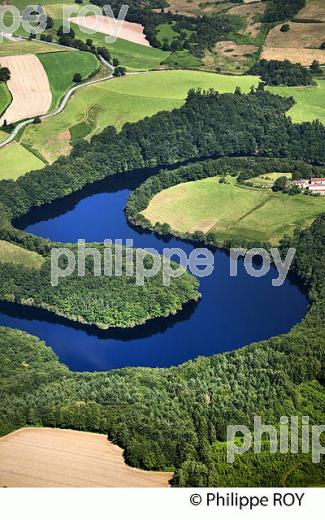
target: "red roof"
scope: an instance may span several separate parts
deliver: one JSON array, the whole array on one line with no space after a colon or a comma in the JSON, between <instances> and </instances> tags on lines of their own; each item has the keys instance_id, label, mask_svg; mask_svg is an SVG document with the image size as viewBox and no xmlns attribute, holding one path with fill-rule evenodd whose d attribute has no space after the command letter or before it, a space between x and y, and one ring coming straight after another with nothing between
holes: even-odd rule
<instances>
[{"instance_id":1,"label":"red roof","mask_svg":"<svg viewBox=\"0 0 325 520\"><path fill-rule=\"evenodd\" d=\"M325 182L325 178L311 178L311 182L313 183L314 182Z\"/></svg>"}]
</instances>

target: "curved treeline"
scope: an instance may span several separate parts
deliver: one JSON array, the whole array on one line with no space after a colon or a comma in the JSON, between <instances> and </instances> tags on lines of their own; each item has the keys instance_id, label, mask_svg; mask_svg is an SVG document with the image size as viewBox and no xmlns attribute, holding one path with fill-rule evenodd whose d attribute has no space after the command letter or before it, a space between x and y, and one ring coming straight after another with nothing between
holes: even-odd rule
<instances>
[{"instance_id":1,"label":"curved treeline","mask_svg":"<svg viewBox=\"0 0 325 520\"><path fill-rule=\"evenodd\" d=\"M325 127L318 122L295 124L284 114L294 103L293 99L273 95L260 89L243 96L238 88L235 94L221 94L214 92L190 91L185 106L170 112L163 112L135 123L125 124L119 135L114 128L110 127L92 138L91 142L81 141L74 148L71 156L58 159L53 165L29 173L15 181L6 180L0 181L0 238L8 239L43 254L50 249L47 241L14 229L9 222L25 214L34 206L40 206L80 190L86 185L118 173L159 167L211 157L240 156L289 158L317 165L325 165Z\"/></svg>"},{"instance_id":2,"label":"curved treeline","mask_svg":"<svg viewBox=\"0 0 325 520\"><path fill-rule=\"evenodd\" d=\"M256 177L262 174L277 172L291 172L294 179L317 177L325 177L325 167L313 166L301 161L294 161L289 159L265 158L223 158L215 160L208 160L183 166L173 170L163 170L157 175L150 177L130 194L125 210L126 216L131 223L140 227L153 230L159 234L166 235L173 234L185 239L189 239L228 248L233 247L252 245L256 247L267 247L271 245L256 241L252 244L248 240L240 239L221 241L215 232L205 233L198 231L191 233L176 233L167 223L157 223L153 225L141 212L147 208L151 199L161 191L181 183L199 180L210 177L230 175L238 177L237 181L241 183L252 177Z\"/></svg>"},{"instance_id":3,"label":"curved treeline","mask_svg":"<svg viewBox=\"0 0 325 520\"><path fill-rule=\"evenodd\" d=\"M312 74L310 70L298 63L292 63L288 60L281 61L275 60L268 60L263 59L251 69L250 68L249 74L260 76L263 81L266 85L277 86L281 85L288 86L308 86L313 84Z\"/></svg>"},{"instance_id":4,"label":"curved treeline","mask_svg":"<svg viewBox=\"0 0 325 520\"><path fill-rule=\"evenodd\" d=\"M278 425L280 416L308 415L312 424L324 424L325 396L324 387L325 375L324 294L325 266L323 260L325 252L325 216L321 216L310 228L282 241L283 254L288 246L297 248L293 269L301 278L313 302L305 319L287 334L228 353L199 358L179 366L166 369L132 368L100 373L73 373L60 363L52 351L36 338L22 332L1 328L0 336L0 430L3 434L28 424L107 432L110 439L124 448L127 462L132 465L148 469L176 469L175 485L249 486L316 485L324 484L324 455L320 464L311 464L311 454L283 455L270 455L266 450L260 454L249 453L237 457L233 465L225 463L225 447L221 444L225 439L226 426L230 424L241 424L251 427L254 415L259 415L266 424Z\"/></svg>"}]
</instances>

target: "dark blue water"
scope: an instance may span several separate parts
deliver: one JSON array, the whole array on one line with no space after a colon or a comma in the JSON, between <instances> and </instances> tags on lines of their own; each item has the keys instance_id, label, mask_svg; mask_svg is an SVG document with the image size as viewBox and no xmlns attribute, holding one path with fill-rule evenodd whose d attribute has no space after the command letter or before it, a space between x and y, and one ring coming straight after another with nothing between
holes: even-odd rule
<instances>
[{"instance_id":1,"label":"dark blue water","mask_svg":"<svg viewBox=\"0 0 325 520\"><path fill-rule=\"evenodd\" d=\"M273 287L270 281L278 276L274 267L266 277L253 278L246 274L243 263L239 263L238 276L234 278L229 277L229 257L224 251L214 251L215 269L211 276L201 279L200 288L202 299L197 303L190 304L175 317L156 320L134 329L122 330L100 331L94 327L85 327L34 309L26 309L16 305L2 304L0 308L0 324L21 329L38 336L51 346L61 360L74 370L93 371L129 366L167 367L201 355L208 355L232 349L286 332L305 315L308 303L305 295L292 280L287 280L282 287ZM87 241L102 241L106 239L134 239L134 247L154 247L160 252L166 247L180 247L188 253L193 249L193 245L174 239L165 241L151 233L140 233L128 225L123 211L129 192L125 185L133 187L137 183L126 179L110 190L109 181L99 189L100 193L84 192L86 198L80 199L80 194L35 212L19 223L28 231L61 242L74 242L81 238Z\"/></svg>"}]
</instances>

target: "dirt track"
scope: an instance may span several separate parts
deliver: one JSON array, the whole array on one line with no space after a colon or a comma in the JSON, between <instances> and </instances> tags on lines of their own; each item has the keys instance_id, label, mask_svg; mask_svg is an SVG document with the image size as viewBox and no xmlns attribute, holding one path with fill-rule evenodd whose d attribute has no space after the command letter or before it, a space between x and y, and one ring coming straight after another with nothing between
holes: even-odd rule
<instances>
[{"instance_id":1,"label":"dirt track","mask_svg":"<svg viewBox=\"0 0 325 520\"><path fill-rule=\"evenodd\" d=\"M75 23L82 27L95 30L97 32L107 35L115 35L114 30L115 27L111 19L105 16L90 16L86 17L81 16L69 18L72 23ZM146 46L150 46L149 42L146 38L143 32L143 26L140 24L123 21L121 28L118 34L118 38ZM90 34L88 38L92 38Z\"/></svg>"},{"instance_id":2,"label":"dirt track","mask_svg":"<svg viewBox=\"0 0 325 520\"><path fill-rule=\"evenodd\" d=\"M172 478L172 473L143 471L127 466L124 461L122 449L108 441L105 435L67 430L47 428L24 428L4 437L0 438L0 487L168 487L168 481Z\"/></svg>"},{"instance_id":3,"label":"dirt track","mask_svg":"<svg viewBox=\"0 0 325 520\"><path fill-rule=\"evenodd\" d=\"M8 87L12 96L12 102L0 120L1 127L5 119L8 124L39 115L46 114L51 106L52 96L47 75L41 63L35 55L27 55L4 57L0 58L0 65L3 67L8 67L11 73L11 78L8 82Z\"/></svg>"}]
</instances>

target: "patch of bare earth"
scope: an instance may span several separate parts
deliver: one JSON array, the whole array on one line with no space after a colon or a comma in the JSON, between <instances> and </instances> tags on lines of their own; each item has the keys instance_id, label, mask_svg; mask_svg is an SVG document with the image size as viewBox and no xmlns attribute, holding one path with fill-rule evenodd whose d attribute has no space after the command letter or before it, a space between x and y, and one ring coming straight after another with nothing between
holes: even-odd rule
<instances>
[{"instance_id":1,"label":"patch of bare earth","mask_svg":"<svg viewBox=\"0 0 325 520\"><path fill-rule=\"evenodd\" d=\"M314 60L318 60L321 64L325 64L325 56L324 51L320 50L296 48L289 48L285 49L277 48L264 48L261 55L261 59L270 60L277 60L279 61L288 60L293 63L299 63L305 66L310 66Z\"/></svg>"},{"instance_id":2,"label":"patch of bare earth","mask_svg":"<svg viewBox=\"0 0 325 520\"><path fill-rule=\"evenodd\" d=\"M239 45L232 41L219 41L215 46L215 51L225 58L230 59L246 59L247 55L249 55L258 50L257 46L251 45Z\"/></svg>"},{"instance_id":3,"label":"patch of bare earth","mask_svg":"<svg viewBox=\"0 0 325 520\"><path fill-rule=\"evenodd\" d=\"M325 23L325 4L324 0L309 0L306 6L297 14L296 19L309 20L317 20Z\"/></svg>"},{"instance_id":4,"label":"patch of bare earth","mask_svg":"<svg viewBox=\"0 0 325 520\"><path fill-rule=\"evenodd\" d=\"M105 435L67 430L44 428L25 428L8 435L0 439L0 487L168 487L173 473L145 471L129 467L124 462L122 449L108 441Z\"/></svg>"},{"instance_id":5,"label":"patch of bare earth","mask_svg":"<svg viewBox=\"0 0 325 520\"><path fill-rule=\"evenodd\" d=\"M0 126L2 126L5 119L9 125L18 121L47 113L51 105L52 100L52 96L47 75L39 59L34 55L26 55L17 56L9 56L0 58L0 63L1 67L8 67L11 73L11 78L8 82L8 87L12 96L12 102L7 109L0 120Z\"/></svg>"},{"instance_id":6,"label":"patch of bare earth","mask_svg":"<svg viewBox=\"0 0 325 520\"><path fill-rule=\"evenodd\" d=\"M189 2L188 0L168 0L169 6L166 10L170 10L172 13L177 14L188 16L200 16L204 14L215 13L226 11L233 5L229 2L224 0L194 0ZM154 11L160 12L160 9Z\"/></svg>"},{"instance_id":7,"label":"patch of bare earth","mask_svg":"<svg viewBox=\"0 0 325 520\"><path fill-rule=\"evenodd\" d=\"M263 14L266 7L266 3L246 3L248 4L232 7L227 13L231 15L240 16L244 18L247 25L243 33L249 35L254 38L257 37L261 29L262 23L256 20L256 17Z\"/></svg>"},{"instance_id":8,"label":"patch of bare earth","mask_svg":"<svg viewBox=\"0 0 325 520\"><path fill-rule=\"evenodd\" d=\"M123 21L120 28L117 25L115 19L104 16L78 16L69 18L69 21L77 24L82 27L93 30L100 33L111 36L115 36L128 41L146 46L151 46L144 34L144 27L140 24Z\"/></svg>"},{"instance_id":9,"label":"patch of bare earth","mask_svg":"<svg viewBox=\"0 0 325 520\"><path fill-rule=\"evenodd\" d=\"M253 45L239 45L232 41L220 41L214 46L213 52L207 51L203 60L204 66L211 68L219 68L226 72L234 72L239 71L244 72L247 68L247 63L254 52L259 49Z\"/></svg>"}]
</instances>

